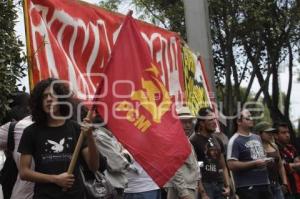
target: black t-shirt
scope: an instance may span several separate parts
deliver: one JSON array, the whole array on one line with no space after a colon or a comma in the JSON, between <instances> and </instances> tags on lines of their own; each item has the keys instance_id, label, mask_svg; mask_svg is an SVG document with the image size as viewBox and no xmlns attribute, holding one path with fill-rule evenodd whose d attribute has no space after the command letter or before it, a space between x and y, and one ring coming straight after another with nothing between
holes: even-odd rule
<instances>
[{"instance_id":1,"label":"black t-shirt","mask_svg":"<svg viewBox=\"0 0 300 199\"><path fill-rule=\"evenodd\" d=\"M56 127L40 126L34 123L25 129L20 142L18 150L21 154L32 154L35 165L35 171L47 174L60 174L67 171L68 167L80 133L80 126L75 121L68 120L61 126ZM62 188L55 184L51 183L36 183L34 190L34 198L42 199L51 198L56 198L60 199L64 198L81 199L83 198L83 186L81 178L79 174L79 164L77 163L74 170L75 181L72 187L66 191L63 191ZM87 146L85 141L81 149ZM81 158L81 151L79 158Z\"/></svg>"},{"instance_id":2,"label":"black t-shirt","mask_svg":"<svg viewBox=\"0 0 300 199\"><path fill-rule=\"evenodd\" d=\"M220 156L224 154L224 147L222 143L218 138L214 136L206 137L200 134L196 134L194 133L190 138L190 142L191 142L195 150L195 152L197 156L198 161L203 161L204 165L201 169L202 179L203 182L223 182L222 169L221 165L219 161L220 160Z\"/></svg>"}]
</instances>

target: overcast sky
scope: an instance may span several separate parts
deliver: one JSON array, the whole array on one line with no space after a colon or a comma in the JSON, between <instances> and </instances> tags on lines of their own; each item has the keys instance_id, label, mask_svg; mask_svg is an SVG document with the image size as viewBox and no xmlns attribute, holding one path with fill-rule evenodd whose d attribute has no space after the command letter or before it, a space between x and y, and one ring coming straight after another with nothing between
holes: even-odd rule
<instances>
[{"instance_id":1,"label":"overcast sky","mask_svg":"<svg viewBox=\"0 0 300 199\"><path fill-rule=\"evenodd\" d=\"M295 125L296 124L295 120L300 117L300 84L296 81L297 77L295 75L292 89L291 110L291 118ZM23 42L25 44L26 44L25 39L25 34L24 23L23 12L21 8L18 11L18 22L15 29L17 34ZM281 90L284 92L286 92L288 84L288 73L287 68L283 68L282 72L280 76ZM119 11L120 12L124 14L126 14L127 13L129 9L133 9L133 7L129 5L130 0L122 0L122 5ZM27 88L27 92L29 89L28 82L28 76L26 76L22 81L21 83ZM257 81L256 81L253 86L252 92L256 92L259 88ZM83 0L90 3L95 3L99 2L99 0ZM246 86L248 82L243 82L242 86ZM293 73L296 74L296 71ZM18 0L13 0L16 1ZM25 51L25 46L24 49Z\"/></svg>"}]
</instances>

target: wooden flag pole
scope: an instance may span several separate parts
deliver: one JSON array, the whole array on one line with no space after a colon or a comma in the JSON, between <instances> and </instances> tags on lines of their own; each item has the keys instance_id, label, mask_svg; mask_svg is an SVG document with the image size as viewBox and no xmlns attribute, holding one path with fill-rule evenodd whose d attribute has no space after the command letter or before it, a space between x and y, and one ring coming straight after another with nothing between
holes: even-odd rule
<instances>
[{"instance_id":1,"label":"wooden flag pole","mask_svg":"<svg viewBox=\"0 0 300 199\"><path fill-rule=\"evenodd\" d=\"M24 22L25 28L26 42L27 58L28 68L29 84L30 90L31 92L34 86L33 81L32 67L33 68L31 49L30 34L30 23L29 14L28 1L26 0L24 0L23 3Z\"/></svg>"},{"instance_id":2,"label":"wooden flag pole","mask_svg":"<svg viewBox=\"0 0 300 199\"><path fill-rule=\"evenodd\" d=\"M79 154L81 148L85 135L83 131L82 130L78 139L77 143L72 156L70 164L67 171L68 174L72 174L74 170ZM86 117L90 119L91 121L93 118L94 107L92 108L88 111L88 112Z\"/></svg>"}]
</instances>

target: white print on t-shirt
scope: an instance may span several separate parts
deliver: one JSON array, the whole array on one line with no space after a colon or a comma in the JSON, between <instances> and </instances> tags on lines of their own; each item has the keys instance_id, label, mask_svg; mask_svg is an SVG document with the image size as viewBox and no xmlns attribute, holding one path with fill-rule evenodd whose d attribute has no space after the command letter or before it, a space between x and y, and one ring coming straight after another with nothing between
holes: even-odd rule
<instances>
[{"instance_id":1,"label":"white print on t-shirt","mask_svg":"<svg viewBox=\"0 0 300 199\"><path fill-rule=\"evenodd\" d=\"M217 172L217 165L215 164L209 164L205 165L205 170L208 171L213 172Z\"/></svg>"},{"instance_id":2,"label":"white print on t-shirt","mask_svg":"<svg viewBox=\"0 0 300 199\"><path fill-rule=\"evenodd\" d=\"M250 149L250 153L251 157L253 160L260 159L265 157L264 150L262 144L257 140L251 140L247 142L246 142L245 146Z\"/></svg>"},{"instance_id":3,"label":"white print on t-shirt","mask_svg":"<svg viewBox=\"0 0 300 199\"><path fill-rule=\"evenodd\" d=\"M60 140L58 144L57 142L51 140L47 140L48 142L49 143L53 145L51 148L52 149L54 153L58 153L63 151L64 147L63 145L65 141L64 137L63 139Z\"/></svg>"}]
</instances>

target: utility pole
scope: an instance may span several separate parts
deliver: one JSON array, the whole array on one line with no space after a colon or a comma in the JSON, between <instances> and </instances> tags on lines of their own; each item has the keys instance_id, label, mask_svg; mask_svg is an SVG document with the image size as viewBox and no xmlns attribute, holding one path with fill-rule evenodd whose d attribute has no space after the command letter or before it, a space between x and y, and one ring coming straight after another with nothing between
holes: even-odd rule
<instances>
[{"instance_id":1,"label":"utility pole","mask_svg":"<svg viewBox=\"0 0 300 199\"><path fill-rule=\"evenodd\" d=\"M207 75L209 82L211 90L212 93L209 93L210 97L215 98L215 91L214 70L212 52L211 36L210 32L209 17L208 5L207 0L184 0L185 19L186 25L187 38L189 47L198 55L199 55L204 59Z\"/></svg>"}]
</instances>

